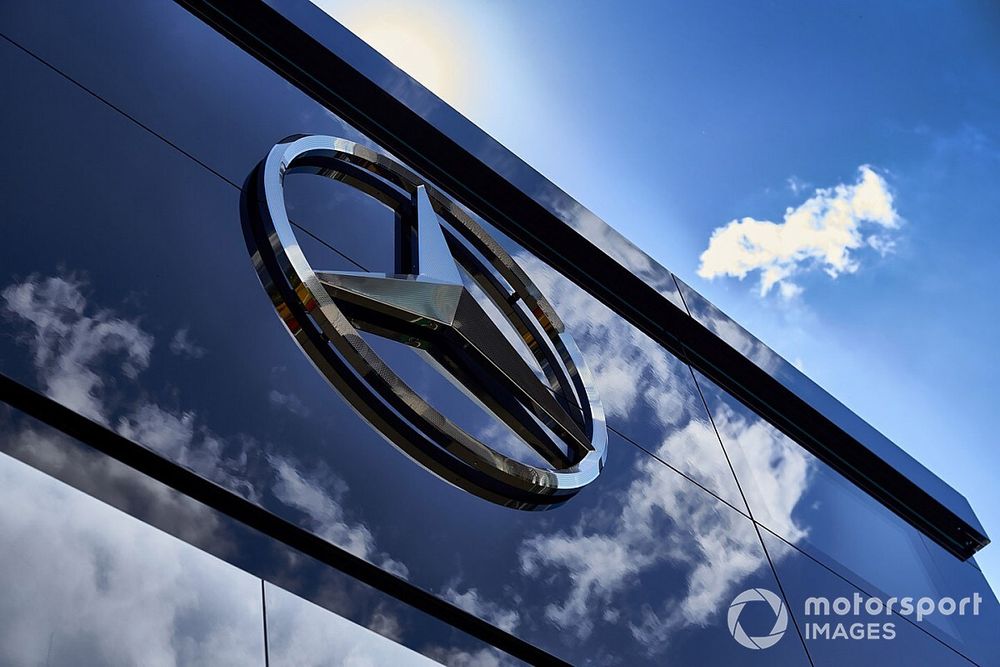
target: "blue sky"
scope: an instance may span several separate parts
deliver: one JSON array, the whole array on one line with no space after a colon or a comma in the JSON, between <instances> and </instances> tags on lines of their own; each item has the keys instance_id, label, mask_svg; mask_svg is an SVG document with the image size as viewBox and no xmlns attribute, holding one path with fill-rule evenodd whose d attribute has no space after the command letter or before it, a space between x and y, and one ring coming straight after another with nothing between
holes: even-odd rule
<instances>
[{"instance_id":1,"label":"blue sky","mask_svg":"<svg viewBox=\"0 0 1000 667\"><path fill-rule=\"evenodd\" d=\"M707 297L969 498L991 536L1000 541L1000 451L997 441L1000 304L1000 186L1000 5L988 3L648 3L532 2L524 1L466 3L441 0L375 0L362 4L325 0L320 5ZM996 590L1000 588L1000 546L992 545L977 558ZM702 258L715 231L731 242ZM780 278L767 290L761 281L767 268Z\"/></svg>"}]
</instances>

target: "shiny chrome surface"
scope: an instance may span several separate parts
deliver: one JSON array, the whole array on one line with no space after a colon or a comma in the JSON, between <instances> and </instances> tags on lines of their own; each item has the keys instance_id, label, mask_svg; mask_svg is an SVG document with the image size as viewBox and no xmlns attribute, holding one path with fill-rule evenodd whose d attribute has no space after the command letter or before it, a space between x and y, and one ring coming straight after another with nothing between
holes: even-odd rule
<instances>
[{"instance_id":1,"label":"shiny chrome surface","mask_svg":"<svg viewBox=\"0 0 1000 667\"><path fill-rule=\"evenodd\" d=\"M277 144L249 179L243 193L244 228L256 270L280 317L298 344L335 388L393 444L445 480L498 503L522 509L539 509L564 501L599 476L606 457L607 435L603 409L581 353L544 297L504 249L463 210L394 159L350 141L327 136L299 136ZM299 244L284 201L284 180L287 174L306 172L345 182L392 208L400 224L396 274L313 270ZM366 342L360 331L385 337L421 350L451 380L508 426L552 467L546 469L515 460L458 426L404 381ZM464 284L463 268L523 339L547 380L539 378Z\"/></svg>"}]
</instances>

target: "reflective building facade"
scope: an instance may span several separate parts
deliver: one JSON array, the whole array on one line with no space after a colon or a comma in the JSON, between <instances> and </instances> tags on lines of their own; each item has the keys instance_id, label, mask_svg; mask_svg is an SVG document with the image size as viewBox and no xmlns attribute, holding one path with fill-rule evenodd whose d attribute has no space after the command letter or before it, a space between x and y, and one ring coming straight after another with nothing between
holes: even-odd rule
<instances>
[{"instance_id":1,"label":"reflective building facade","mask_svg":"<svg viewBox=\"0 0 1000 667\"><path fill-rule=\"evenodd\" d=\"M1000 608L973 555L990 541L965 499L581 206L306 1L169 2L100 0L92 3L23 2L0 7L3 161L5 243L0 248L0 607L0 665L210 664L214 665L443 664L734 665L1000 665ZM451 255L512 260L510 275L479 280L467 261L452 275L518 356L440 354L414 331L339 306L370 350L421 402L358 402L340 383L347 376L371 388L385 375L326 370L299 333L317 322L315 345L337 344L287 270L261 271L262 256L278 248L275 234L253 235L254 175L273 147L295 136L337 137L406 169L437 200L413 222L404 205L418 196L378 170L331 172L326 163L284 173L281 196L299 252L329 285L336 275L425 275L432 265L421 219L443 225ZM807 599L860 599L862 608L822 619L847 626L891 623L893 638L811 636ZM976 614L867 614L864 600L980 598ZM561 377L560 391L504 404L472 370L497 362L508 393ZM517 322L567 334L573 351L547 359ZM475 464L453 464L461 438L439 436L429 408L446 416L480 455ZM543 480L567 469L591 472L553 503ZM533 486L495 482L507 459L538 473ZM463 245L447 207L490 240L479 247ZM370 173L380 192L402 193L400 209L358 187ZM408 327L446 316L407 304ZM733 611L741 592L768 590L778 603L749 602ZM490 284L518 293L497 306ZM268 292L268 275L287 286Z\"/></svg>"}]
</instances>

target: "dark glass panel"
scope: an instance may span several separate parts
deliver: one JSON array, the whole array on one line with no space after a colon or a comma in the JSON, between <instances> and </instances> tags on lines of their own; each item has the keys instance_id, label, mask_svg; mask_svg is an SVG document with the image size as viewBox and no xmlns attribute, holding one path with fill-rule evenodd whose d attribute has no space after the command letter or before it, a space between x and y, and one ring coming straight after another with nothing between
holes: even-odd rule
<instances>
[{"instance_id":1,"label":"dark glass panel","mask_svg":"<svg viewBox=\"0 0 1000 667\"><path fill-rule=\"evenodd\" d=\"M362 270L361 266L354 263L352 259L340 252L320 237L313 234L309 228L297 224L295 228L299 247L311 265L320 271L320 267L334 266L350 266L352 270Z\"/></svg>"},{"instance_id":2,"label":"dark glass panel","mask_svg":"<svg viewBox=\"0 0 1000 667\"><path fill-rule=\"evenodd\" d=\"M678 278L677 282L691 316L757 365L858 441L978 530L983 530L966 499L907 453L850 410L804 374Z\"/></svg>"},{"instance_id":3,"label":"dark glass panel","mask_svg":"<svg viewBox=\"0 0 1000 667\"><path fill-rule=\"evenodd\" d=\"M264 650L260 580L66 485L17 460L0 453L0 536L0 591L0 663L13 666L46 664L77 667L115 664L264 665Z\"/></svg>"},{"instance_id":4,"label":"dark glass panel","mask_svg":"<svg viewBox=\"0 0 1000 667\"><path fill-rule=\"evenodd\" d=\"M343 252L359 265L356 270L389 273L395 273L396 221L393 211L373 198L342 182L321 176L306 174L289 174L284 181L285 202L290 220L325 242ZM315 270L326 270L326 264L317 262L307 255Z\"/></svg>"},{"instance_id":5,"label":"dark glass panel","mask_svg":"<svg viewBox=\"0 0 1000 667\"><path fill-rule=\"evenodd\" d=\"M927 597L963 596L978 592L983 599L982 615L962 618L935 616L924 622L927 631L968 653L983 651L974 647L989 627L994 627L998 612L996 599L981 572L933 545L916 529L741 404L701 374L696 375L754 518L773 532L813 556L871 595ZM946 569L951 576L940 574Z\"/></svg>"},{"instance_id":6,"label":"dark glass panel","mask_svg":"<svg viewBox=\"0 0 1000 667\"><path fill-rule=\"evenodd\" d=\"M371 145L362 135L174 2L100 0L94 3L61 3L49 2L6 4L0 9L0 31L10 39L236 185L242 185L253 166L265 157L272 145L289 135L304 133L329 134ZM393 225L368 224L361 235L356 227L333 226L325 231L335 236L339 249L361 264L373 259L373 249L392 246ZM309 206L310 179L294 178L293 193L301 209ZM375 221L368 210L366 220Z\"/></svg>"},{"instance_id":7,"label":"dark glass panel","mask_svg":"<svg viewBox=\"0 0 1000 667\"><path fill-rule=\"evenodd\" d=\"M873 598L779 538L764 530L762 538L794 617L805 639L805 644L815 667L840 667L844 665L880 667L887 665L969 666L973 664L959 653L930 635L914 622L895 613L886 613L887 597L869 603ZM818 602L817 598L827 600L829 608ZM919 625L926 626L926 619Z\"/></svg>"},{"instance_id":8,"label":"dark glass panel","mask_svg":"<svg viewBox=\"0 0 1000 667\"><path fill-rule=\"evenodd\" d=\"M950 637L958 637L963 652L982 665L1000 665L1000 639L997 634L1000 623L1000 604L995 593L973 560L962 562L925 536L921 536L928 553L930 562L930 576L939 595L955 599L970 598L979 595L982 599L978 614L964 617L944 617L936 619ZM946 636L940 635L946 641L950 641Z\"/></svg>"},{"instance_id":9,"label":"dark glass panel","mask_svg":"<svg viewBox=\"0 0 1000 667\"><path fill-rule=\"evenodd\" d=\"M308 133L331 134L362 142L367 141L338 118L209 27L177 3L148 1L104 0L83 4L45 1L4 6L0 12L0 29L7 37L236 184L241 182L274 143L291 134Z\"/></svg>"}]
</instances>

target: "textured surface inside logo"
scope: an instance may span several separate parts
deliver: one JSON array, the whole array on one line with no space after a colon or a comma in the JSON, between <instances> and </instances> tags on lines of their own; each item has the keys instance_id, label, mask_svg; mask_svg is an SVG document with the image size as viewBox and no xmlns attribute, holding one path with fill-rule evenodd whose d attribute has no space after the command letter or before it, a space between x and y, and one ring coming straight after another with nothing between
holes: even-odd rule
<instances>
[{"instance_id":1,"label":"textured surface inside logo","mask_svg":"<svg viewBox=\"0 0 1000 667\"><path fill-rule=\"evenodd\" d=\"M326 136L298 136L278 143L248 178L242 198L244 232L259 277L286 328L323 375L387 440L443 479L500 504L523 509L543 509L563 502L597 477L604 464L607 442L603 410L582 356L553 309L507 252L464 210L395 160L349 141ZM311 267L299 245L284 202L284 178L295 173L314 174L345 182L392 209L406 233L398 236L395 274L327 271ZM495 445L471 435L410 387L368 344L361 332L400 342L422 351L429 362L539 455L546 465L530 465L498 451ZM502 331L513 331L525 343L539 374ZM469 282L494 305L492 317L470 289ZM501 327L495 319L498 313L510 325Z\"/></svg>"}]
</instances>

